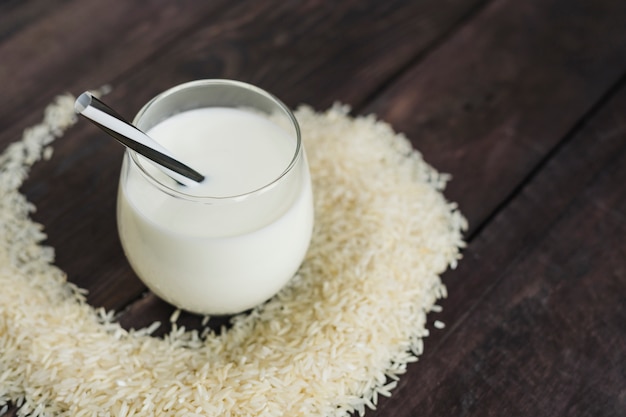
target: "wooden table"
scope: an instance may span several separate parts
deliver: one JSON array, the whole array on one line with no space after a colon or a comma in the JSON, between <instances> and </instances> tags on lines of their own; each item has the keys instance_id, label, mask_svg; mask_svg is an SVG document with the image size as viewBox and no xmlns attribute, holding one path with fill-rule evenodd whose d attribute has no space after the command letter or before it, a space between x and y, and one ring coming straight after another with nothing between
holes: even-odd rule
<instances>
[{"instance_id":1,"label":"wooden table","mask_svg":"<svg viewBox=\"0 0 626 417\"><path fill-rule=\"evenodd\" d=\"M0 146L19 140L22 129L40 121L42 110L59 92L77 93L109 83L114 88L107 101L125 115L132 115L151 97L174 84L200 78L230 78L254 83L274 93L292 107L304 102L322 111L336 101L352 105L354 114L374 113L408 136L429 163L455 177L444 194L458 205L469 220L468 247L459 268L443 275L450 295L442 304L445 311L429 316L448 324L425 339L425 353L401 380L391 399L385 399L370 416L509 416L626 416L626 3L622 0L586 0L244 1L215 0L206 2L151 0L140 2L81 0L0 2ZM144 325L156 319L166 320L173 309L148 294L127 265L116 234L115 203L122 148L84 121L56 142L54 160L36 165L22 191L39 207L34 218L45 225L50 244L56 248L57 262L73 282L89 290L89 303L123 312L120 319L125 327ZM183 323L197 327L199 318L184 314Z\"/></svg>"}]
</instances>

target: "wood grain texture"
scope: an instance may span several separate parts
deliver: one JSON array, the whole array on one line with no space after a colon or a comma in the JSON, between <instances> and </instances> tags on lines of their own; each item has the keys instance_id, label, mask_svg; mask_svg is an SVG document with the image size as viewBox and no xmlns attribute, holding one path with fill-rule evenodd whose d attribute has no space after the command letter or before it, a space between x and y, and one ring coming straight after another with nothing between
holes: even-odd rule
<instances>
[{"instance_id":1,"label":"wood grain texture","mask_svg":"<svg viewBox=\"0 0 626 417\"><path fill-rule=\"evenodd\" d=\"M116 79L139 65L145 65L152 55L194 27L218 18L220 9L228 2L221 0L200 3L189 1L173 2L154 0L140 3L130 2L118 2L108 3L95 0L53 2L48 12L33 21L33 25L19 25L8 39L0 40L0 78L3 88L3 98L0 102L0 143L5 144L14 139L24 127L32 125L43 107L57 95L69 91L78 94L89 88L97 88ZM19 15L38 14L43 5L38 2L30 2L8 15L6 19L19 19Z\"/></svg>"},{"instance_id":2,"label":"wood grain texture","mask_svg":"<svg viewBox=\"0 0 626 417\"><path fill-rule=\"evenodd\" d=\"M28 6L24 6L25 0L5 0L0 3L0 43L6 41L14 35L28 26L36 25L38 20L52 12L54 9L59 7L62 2L71 0L54 1L54 2L43 0L32 0L28 1Z\"/></svg>"},{"instance_id":3,"label":"wood grain texture","mask_svg":"<svg viewBox=\"0 0 626 417\"><path fill-rule=\"evenodd\" d=\"M624 246L626 192L624 188L626 155L626 85L565 144L541 170L471 243L459 268L443 276L450 294L442 303L444 311L431 317L446 322L446 330L433 330L425 342L425 353L403 380L391 400L385 401L376 415L450 415L619 416L626 410L624 391L626 344L623 325L626 308L626 270L624 266Z\"/></svg>"},{"instance_id":4,"label":"wood grain texture","mask_svg":"<svg viewBox=\"0 0 626 417\"><path fill-rule=\"evenodd\" d=\"M494 2L445 43L378 97L365 111L378 114L399 130L405 132L429 162L442 171L451 173L454 179L446 193L450 199L459 203L470 223L471 233L501 204L575 124L617 81L626 69L626 33L623 29L626 13L626 3L612 0L588 1L552 0Z\"/></svg>"}]
</instances>

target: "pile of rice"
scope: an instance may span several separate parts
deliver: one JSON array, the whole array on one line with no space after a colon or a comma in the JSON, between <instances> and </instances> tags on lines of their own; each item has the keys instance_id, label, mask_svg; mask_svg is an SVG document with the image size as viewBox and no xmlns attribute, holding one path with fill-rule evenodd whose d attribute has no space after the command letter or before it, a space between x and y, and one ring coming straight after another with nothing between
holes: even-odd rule
<instances>
[{"instance_id":1,"label":"pile of rice","mask_svg":"<svg viewBox=\"0 0 626 417\"><path fill-rule=\"evenodd\" d=\"M75 122L72 96L61 96L46 109L44 122L26 131L22 139L8 147L0 158L0 416L11 403L20 406L18 415L213 416L277 415L340 416L375 407L379 395L389 396L408 363L416 361L423 348L422 338L427 336L426 313L441 308L434 303L447 292L439 276L447 267L456 267L466 222L454 204L447 203L441 193L448 178L427 165L406 139L373 117L351 118L346 107L336 106L323 114L304 107L295 112L302 128L314 184L316 211L316 227L309 253L299 273L279 295L251 313L234 318L233 327L221 334L191 332L177 326L163 339L150 336L156 325L137 331L126 331L113 320L113 313L94 309L85 302L84 292L67 282L64 273L53 265L53 249L41 246L43 228L28 217L34 208L18 190L33 163L52 154L49 144Z\"/></svg>"}]
</instances>

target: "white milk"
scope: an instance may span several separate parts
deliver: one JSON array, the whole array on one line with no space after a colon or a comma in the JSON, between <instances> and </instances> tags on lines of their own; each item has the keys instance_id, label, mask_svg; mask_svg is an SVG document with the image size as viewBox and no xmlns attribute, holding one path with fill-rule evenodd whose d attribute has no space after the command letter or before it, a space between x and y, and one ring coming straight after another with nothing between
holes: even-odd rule
<instances>
[{"instance_id":1,"label":"white milk","mask_svg":"<svg viewBox=\"0 0 626 417\"><path fill-rule=\"evenodd\" d=\"M175 191L155 185L126 153L124 160L118 198L118 227L123 248L135 272L155 294L180 308L202 314L226 314L240 312L265 301L277 292L296 272L309 245L313 222L313 202L308 168L303 150L290 170L285 173L296 153L296 141L287 132L264 117L244 110L221 108L203 108L180 113L154 126L148 133L182 161L206 176L206 181L195 187L185 187L176 184L148 162L138 156L138 161L148 174ZM253 192L271 183L270 187L240 198L232 197Z\"/></svg>"}]
</instances>

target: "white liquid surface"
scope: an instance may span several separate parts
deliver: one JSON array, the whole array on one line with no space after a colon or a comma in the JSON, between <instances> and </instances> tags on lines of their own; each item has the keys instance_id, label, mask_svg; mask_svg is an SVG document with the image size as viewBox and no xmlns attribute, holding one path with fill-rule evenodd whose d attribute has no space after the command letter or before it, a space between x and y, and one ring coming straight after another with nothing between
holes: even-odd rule
<instances>
[{"instance_id":1,"label":"white liquid surface","mask_svg":"<svg viewBox=\"0 0 626 417\"><path fill-rule=\"evenodd\" d=\"M158 124L146 133L174 154L178 159L207 177L200 185L180 190L192 195L222 197L239 195L256 190L277 179L286 169L294 155L296 143L286 132L263 116L241 110L226 108L202 108L181 113ZM162 174L152 171L153 175L162 177Z\"/></svg>"},{"instance_id":2,"label":"white liquid surface","mask_svg":"<svg viewBox=\"0 0 626 417\"><path fill-rule=\"evenodd\" d=\"M152 291L165 300L183 309L202 314L224 314L240 312L271 298L293 275L302 261L309 244L313 221L312 192L306 159L303 153L295 165L273 187L240 200L223 203L190 201L169 195L150 183L126 154L118 199L118 224L120 236L126 255L137 274ZM285 130L259 115L236 109L213 108L194 110L178 114L156 125L148 133L181 160L207 177L203 183L195 187L178 187L185 193L201 197L229 197L251 192L277 180L290 165L296 150L296 141ZM154 177L172 187L176 187L161 171L144 161L143 166Z\"/></svg>"}]
</instances>

